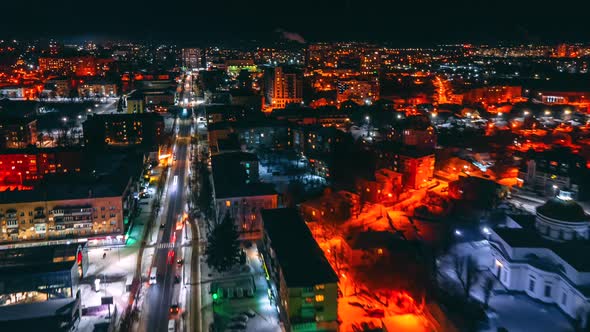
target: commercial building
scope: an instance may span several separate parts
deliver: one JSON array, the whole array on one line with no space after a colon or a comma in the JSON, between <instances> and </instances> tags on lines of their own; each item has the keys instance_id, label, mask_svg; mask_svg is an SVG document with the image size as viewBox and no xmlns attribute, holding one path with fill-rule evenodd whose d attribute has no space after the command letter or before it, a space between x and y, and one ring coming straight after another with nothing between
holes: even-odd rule
<instances>
[{"instance_id":1,"label":"commercial building","mask_svg":"<svg viewBox=\"0 0 590 332\"><path fill-rule=\"evenodd\" d=\"M37 142L37 121L33 119L12 117L0 117L0 148L12 149L15 148L25 148L31 145L35 145Z\"/></svg>"},{"instance_id":2,"label":"commercial building","mask_svg":"<svg viewBox=\"0 0 590 332\"><path fill-rule=\"evenodd\" d=\"M284 66L278 66L265 69L265 84L264 89L267 103L271 109L281 109L290 104L300 104L303 100L303 73L301 70L294 67Z\"/></svg>"},{"instance_id":3,"label":"commercial building","mask_svg":"<svg viewBox=\"0 0 590 332\"><path fill-rule=\"evenodd\" d=\"M322 251L314 239L309 229L299 214L297 210L288 208L283 209L263 210L262 214L265 234L263 244L263 259L268 276L272 281L271 294L279 305L280 309L281 320L286 323L286 330L291 331L338 331L338 278Z\"/></svg>"},{"instance_id":4,"label":"commercial building","mask_svg":"<svg viewBox=\"0 0 590 332\"><path fill-rule=\"evenodd\" d=\"M78 289L79 281L87 269L88 261L85 244L72 243L68 245L44 246L0 250L0 283L2 287L0 291L0 329L8 331L17 330L38 330L41 325L44 331L69 331L80 318L80 294Z\"/></svg>"},{"instance_id":5,"label":"commercial building","mask_svg":"<svg viewBox=\"0 0 590 332\"><path fill-rule=\"evenodd\" d=\"M161 143L164 133L164 121L162 116L154 113L145 113L143 114L97 114L90 116L83 124L85 146L94 148L98 147L113 146L127 146L140 145L149 148L157 147Z\"/></svg>"},{"instance_id":6,"label":"commercial building","mask_svg":"<svg viewBox=\"0 0 590 332\"><path fill-rule=\"evenodd\" d=\"M55 179L58 181L48 181L32 190L24 191L8 191L0 192L0 244L4 243L47 242L52 240L71 239L113 238L122 241L127 218L134 208L133 187L132 177L110 175L105 177L95 179L78 176L74 179Z\"/></svg>"},{"instance_id":7,"label":"commercial building","mask_svg":"<svg viewBox=\"0 0 590 332\"><path fill-rule=\"evenodd\" d=\"M554 304L573 319L582 318L583 325L587 325L588 310L590 303L590 264L584 253L589 251L590 218L579 204L573 201L569 192L561 192L558 196L537 207L535 216L513 216L509 218L508 227L492 229L489 241L491 245L493 258L490 264L490 270L507 290L522 292L534 299L546 303Z\"/></svg>"}]
</instances>

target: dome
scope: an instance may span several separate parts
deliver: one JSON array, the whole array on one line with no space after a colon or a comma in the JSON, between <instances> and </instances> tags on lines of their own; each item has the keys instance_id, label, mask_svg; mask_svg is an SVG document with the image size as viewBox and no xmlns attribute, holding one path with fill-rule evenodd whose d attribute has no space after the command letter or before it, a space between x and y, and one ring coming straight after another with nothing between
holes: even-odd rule
<instances>
[{"instance_id":1,"label":"dome","mask_svg":"<svg viewBox=\"0 0 590 332\"><path fill-rule=\"evenodd\" d=\"M548 218L566 222L589 222L589 217L585 213L583 208L579 204L572 200L555 198L551 198L544 204L536 208L537 213Z\"/></svg>"}]
</instances>

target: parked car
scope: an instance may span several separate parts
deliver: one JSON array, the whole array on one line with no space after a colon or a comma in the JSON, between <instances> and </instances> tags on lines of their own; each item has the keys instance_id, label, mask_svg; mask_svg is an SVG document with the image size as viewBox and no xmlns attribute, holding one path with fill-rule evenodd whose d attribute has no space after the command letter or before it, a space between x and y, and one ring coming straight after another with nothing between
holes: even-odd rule
<instances>
[{"instance_id":1,"label":"parked car","mask_svg":"<svg viewBox=\"0 0 590 332\"><path fill-rule=\"evenodd\" d=\"M374 318L383 318L384 316L384 311L383 309L375 308L373 309L369 309L366 311L368 316Z\"/></svg>"},{"instance_id":2,"label":"parked car","mask_svg":"<svg viewBox=\"0 0 590 332\"><path fill-rule=\"evenodd\" d=\"M238 314L234 316L231 319L232 322L244 322L244 323L248 321L249 317L247 315L243 314Z\"/></svg>"},{"instance_id":3,"label":"parked car","mask_svg":"<svg viewBox=\"0 0 590 332\"><path fill-rule=\"evenodd\" d=\"M252 318L256 316L256 312L254 310L250 309L247 310L241 313L242 314L248 316L250 318Z\"/></svg>"}]
</instances>

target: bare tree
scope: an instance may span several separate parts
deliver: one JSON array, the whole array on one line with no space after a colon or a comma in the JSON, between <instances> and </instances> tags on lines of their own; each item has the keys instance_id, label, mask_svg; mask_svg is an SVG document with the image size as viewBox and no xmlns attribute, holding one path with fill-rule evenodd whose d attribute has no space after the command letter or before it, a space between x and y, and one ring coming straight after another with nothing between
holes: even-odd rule
<instances>
[{"instance_id":1,"label":"bare tree","mask_svg":"<svg viewBox=\"0 0 590 332\"><path fill-rule=\"evenodd\" d=\"M496 281L496 280L493 276L489 276L484 280L483 287L484 305L484 309L488 308L489 304Z\"/></svg>"},{"instance_id":2,"label":"bare tree","mask_svg":"<svg viewBox=\"0 0 590 332\"><path fill-rule=\"evenodd\" d=\"M459 282L463 290L465 299L469 299L471 290L479 278L479 272L477 268L477 263L475 259L471 256L465 256L453 255L453 268Z\"/></svg>"}]
</instances>

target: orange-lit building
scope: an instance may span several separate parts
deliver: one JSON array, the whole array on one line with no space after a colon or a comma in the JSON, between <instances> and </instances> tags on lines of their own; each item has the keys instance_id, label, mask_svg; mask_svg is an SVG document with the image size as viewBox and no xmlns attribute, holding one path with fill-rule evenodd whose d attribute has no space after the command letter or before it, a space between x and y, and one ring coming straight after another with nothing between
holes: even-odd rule
<instances>
[{"instance_id":1,"label":"orange-lit building","mask_svg":"<svg viewBox=\"0 0 590 332\"><path fill-rule=\"evenodd\" d=\"M373 178L368 179L362 178L357 179L356 186L357 191L362 200L374 203L380 203L386 201L396 201L403 190L403 174L385 168L376 171Z\"/></svg>"},{"instance_id":2,"label":"orange-lit building","mask_svg":"<svg viewBox=\"0 0 590 332\"><path fill-rule=\"evenodd\" d=\"M513 102L518 99L522 97L522 86L487 86L473 89L463 94L463 102L468 103L476 103L495 104L507 102Z\"/></svg>"},{"instance_id":3,"label":"orange-lit building","mask_svg":"<svg viewBox=\"0 0 590 332\"><path fill-rule=\"evenodd\" d=\"M297 104L303 102L303 74L301 70L293 67L283 66L267 68L265 72L265 90L266 102L271 109L281 109L290 104Z\"/></svg>"},{"instance_id":4,"label":"orange-lit building","mask_svg":"<svg viewBox=\"0 0 590 332\"><path fill-rule=\"evenodd\" d=\"M6 150L0 153L0 191L9 188L23 188L23 186L31 186L48 174L64 174L80 172L82 161L82 150L79 148L54 148L46 149L31 148L25 149Z\"/></svg>"},{"instance_id":5,"label":"orange-lit building","mask_svg":"<svg viewBox=\"0 0 590 332\"><path fill-rule=\"evenodd\" d=\"M346 191L340 191L334 192L328 191L320 198L313 200L305 201L300 204L300 209L304 219L308 222L335 221L343 222L359 214L360 212L360 196L354 193Z\"/></svg>"},{"instance_id":6,"label":"orange-lit building","mask_svg":"<svg viewBox=\"0 0 590 332\"><path fill-rule=\"evenodd\" d=\"M25 118L1 117L0 120L0 148L6 148L10 149L17 148L24 148L37 143L37 121L35 120Z\"/></svg>"},{"instance_id":7,"label":"orange-lit building","mask_svg":"<svg viewBox=\"0 0 590 332\"><path fill-rule=\"evenodd\" d=\"M44 73L52 73L60 75L71 75L73 74L77 76L95 76L108 71L110 65L113 61L113 59L100 59L93 56L77 56L73 57L39 57L39 70Z\"/></svg>"},{"instance_id":8,"label":"orange-lit building","mask_svg":"<svg viewBox=\"0 0 590 332\"><path fill-rule=\"evenodd\" d=\"M348 100L351 100L358 104L367 104L373 102L379 98L379 86L377 80L358 80L355 79L351 80L341 81L337 83L337 98L338 104Z\"/></svg>"},{"instance_id":9,"label":"orange-lit building","mask_svg":"<svg viewBox=\"0 0 590 332\"><path fill-rule=\"evenodd\" d=\"M433 150L421 150L410 148L401 148L398 146L386 144L376 147L377 167L390 169L403 175L403 184L405 188L418 189L428 185L433 178L434 174L435 158Z\"/></svg>"}]
</instances>

